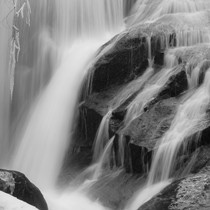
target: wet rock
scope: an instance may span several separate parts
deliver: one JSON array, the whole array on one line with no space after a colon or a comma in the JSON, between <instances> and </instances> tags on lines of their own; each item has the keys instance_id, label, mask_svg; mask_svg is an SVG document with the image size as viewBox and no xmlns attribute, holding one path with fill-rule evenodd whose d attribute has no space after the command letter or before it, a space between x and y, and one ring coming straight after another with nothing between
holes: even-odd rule
<instances>
[{"instance_id":1,"label":"wet rock","mask_svg":"<svg viewBox=\"0 0 210 210\"><path fill-rule=\"evenodd\" d=\"M142 147L148 148L148 150L152 150L156 143L169 128L174 117L176 112L176 109L178 102L176 98L171 98L163 100L162 100L158 102L149 110L145 112L138 118L131 122L130 126L128 127L123 131L123 135L129 136L130 138L130 143L135 144Z\"/></svg>"},{"instance_id":2,"label":"wet rock","mask_svg":"<svg viewBox=\"0 0 210 210\"><path fill-rule=\"evenodd\" d=\"M187 80L184 68L181 68L177 73L170 77L168 81L162 89L146 106L142 115L138 117L125 129L121 129L126 112L126 108L134 99L141 90L139 86L139 79L134 80L127 84L96 93L91 94L86 100L83 105L86 110L86 128L89 133L87 136L89 144L93 143L97 129L102 118L107 112L110 107L114 107L116 99L121 100L124 98L126 99L117 109L113 110L110 122L110 137L117 134L125 136L128 140L127 152L126 153L128 159L125 160L125 166L129 172L133 171L134 172L139 173L149 168L144 164L150 164L151 156L151 151L156 143L169 128L172 120L174 118L178 101L177 97L187 89ZM94 125L90 126L92 122ZM130 96L126 98L125 96ZM95 120L97 115L97 120ZM98 121L98 125L96 125Z\"/></svg>"},{"instance_id":3,"label":"wet rock","mask_svg":"<svg viewBox=\"0 0 210 210\"><path fill-rule=\"evenodd\" d=\"M182 210L187 209L192 210L196 210L200 209L205 210L209 209L210 203L210 149L209 145L207 146L203 146L199 148L195 151L184 165L178 172L179 175L191 165L187 174L182 178L175 179L172 183L161 192L149 201L139 208L139 210Z\"/></svg>"},{"instance_id":4,"label":"wet rock","mask_svg":"<svg viewBox=\"0 0 210 210\"><path fill-rule=\"evenodd\" d=\"M124 165L127 172L140 173L147 173L151 163L152 153L155 146L157 142L170 127L172 121L175 115L178 102L177 98L171 98L162 100L156 103L140 116L131 122L131 123L128 127L124 129L119 131L120 135L124 136L127 140L127 145L125 148L125 160Z\"/></svg>"},{"instance_id":5,"label":"wet rock","mask_svg":"<svg viewBox=\"0 0 210 210\"><path fill-rule=\"evenodd\" d=\"M109 88L113 86L126 83L134 79L137 75L141 75L145 71L148 66L148 46L147 41L145 37L138 36L131 39L128 33L119 36L119 40L113 40L117 43L110 43L114 46L98 60L91 71L95 72L94 73L92 81L92 92L98 92L105 89Z\"/></svg>"},{"instance_id":6,"label":"wet rock","mask_svg":"<svg viewBox=\"0 0 210 210\"><path fill-rule=\"evenodd\" d=\"M42 194L38 188L32 183L29 181L25 175L19 172L0 169L0 191L2 191L11 195L31 205L36 207L40 210L48 210L48 207L46 202Z\"/></svg>"},{"instance_id":7,"label":"wet rock","mask_svg":"<svg viewBox=\"0 0 210 210\"><path fill-rule=\"evenodd\" d=\"M103 46L99 52L99 58L92 68L89 70L92 74L92 92L99 92L103 90L108 89L113 86L125 84L131 81L137 77L142 75L149 65L149 59L154 59L154 65L160 66L164 64L164 50L169 46L173 46L176 44L175 41L174 29L169 25L160 25L162 26L152 27L149 25L144 25L133 27L126 31L124 31L120 34L116 36L110 41Z\"/></svg>"},{"instance_id":8,"label":"wet rock","mask_svg":"<svg viewBox=\"0 0 210 210\"><path fill-rule=\"evenodd\" d=\"M190 172L194 174L199 172L200 170L206 166L210 165L210 147L208 146L202 146L200 147L195 151L196 155L196 160L192 166L190 170Z\"/></svg>"},{"instance_id":9,"label":"wet rock","mask_svg":"<svg viewBox=\"0 0 210 210\"><path fill-rule=\"evenodd\" d=\"M185 178L178 180L177 180L171 184L167 187L160 193L154 198L149 201L139 208L139 210L182 210L187 209L192 210L196 210L200 209L205 210L209 209L210 203L210 174L209 169L208 167L208 171L202 172L198 174L194 175L191 175Z\"/></svg>"},{"instance_id":10,"label":"wet rock","mask_svg":"<svg viewBox=\"0 0 210 210\"><path fill-rule=\"evenodd\" d=\"M187 90L188 86L187 76L184 68L181 68L183 69L176 74L169 78L169 80L163 89L158 96L156 100L161 100L161 97L167 98L168 97L177 97L181 94L185 92Z\"/></svg>"}]
</instances>

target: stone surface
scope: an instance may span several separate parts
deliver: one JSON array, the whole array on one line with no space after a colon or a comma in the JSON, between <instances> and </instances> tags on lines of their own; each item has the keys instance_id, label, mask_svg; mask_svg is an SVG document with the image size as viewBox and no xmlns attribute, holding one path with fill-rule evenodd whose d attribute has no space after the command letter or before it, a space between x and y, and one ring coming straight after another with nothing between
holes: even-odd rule
<instances>
[{"instance_id":1,"label":"stone surface","mask_svg":"<svg viewBox=\"0 0 210 210\"><path fill-rule=\"evenodd\" d=\"M143 206L138 209L141 210L192 210L196 210L200 209L205 210L209 209L210 205L210 176L209 171L207 172L202 172L198 174L194 175L191 175L185 178L178 180L177 180L164 189L164 190L148 202L143 205Z\"/></svg>"},{"instance_id":2,"label":"stone surface","mask_svg":"<svg viewBox=\"0 0 210 210\"><path fill-rule=\"evenodd\" d=\"M132 122L128 128L124 131L123 130L123 134L130 137L130 143L135 144L142 147L148 148L148 150L152 150L156 143L169 128L172 121L176 113L177 101L175 98L172 98L168 99L162 100L158 102L149 110L143 113L140 117L133 121Z\"/></svg>"},{"instance_id":3,"label":"stone surface","mask_svg":"<svg viewBox=\"0 0 210 210\"><path fill-rule=\"evenodd\" d=\"M32 183L29 181L25 175L19 172L0 169L0 191L2 191L11 195L31 205L36 207L40 210L48 210L47 204L42 194L38 188Z\"/></svg>"},{"instance_id":4,"label":"stone surface","mask_svg":"<svg viewBox=\"0 0 210 210\"><path fill-rule=\"evenodd\" d=\"M167 187L161 192L149 201L139 208L139 210L201 210L199 209L205 210L209 209L210 205L210 146L203 146L198 148L185 163L179 171L179 176L186 172L185 177L178 178Z\"/></svg>"},{"instance_id":5,"label":"stone surface","mask_svg":"<svg viewBox=\"0 0 210 210\"><path fill-rule=\"evenodd\" d=\"M133 25L127 30L118 35L101 47L98 53L97 61L90 70L89 78L91 82L92 92L86 98L83 93L82 102L80 108L80 114L79 127L78 131L80 140L75 143L79 151L85 148L91 153L91 149L97 130L102 119L109 109L113 109L109 128L110 137L116 134L115 143L115 153L118 153L120 135L126 140L126 146L124 166L129 171L140 173L144 172L149 169L145 164L150 164L152 151L156 143L163 135L168 130L175 115L177 106L180 102L180 98L188 88L188 77L197 64L202 62L199 80L199 85L203 80L203 76L209 65L209 57L210 53L209 46L205 45L201 45L189 47L178 47L167 50L166 49L177 44L175 35L176 27L180 27L179 25L173 26L174 16L169 15L151 23ZM153 60L154 75L158 73L165 65L164 59L166 54L176 58L177 67L168 71L174 71L166 83L155 96L145 103L142 113L128 125L124 125L124 119L127 111L127 107L135 98L149 80L147 80L141 83L141 77L145 72L149 65L149 55ZM205 141L203 136L201 146ZM182 18L188 20L188 16ZM181 20L181 24L185 23Z\"/></svg>"}]
</instances>

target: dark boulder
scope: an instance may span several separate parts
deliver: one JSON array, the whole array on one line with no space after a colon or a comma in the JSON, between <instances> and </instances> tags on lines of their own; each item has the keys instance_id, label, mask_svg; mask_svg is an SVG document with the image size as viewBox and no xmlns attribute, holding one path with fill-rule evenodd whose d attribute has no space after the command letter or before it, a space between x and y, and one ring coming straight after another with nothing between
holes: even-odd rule
<instances>
[{"instance_id":1,"label":"dark boulder","mask_svg":"<svg viewBox=\"0 0 210 210\"><path fill-rule=\"evenodd\" d=\"M25 175L21 173L16 171L12 171L1 169L0 170L0 190L13 196L33 206L34 206L40 210L48 210L48 207L46 202L40 190L32 183L31 183Z\"/></svg>"},{"instance_id":2,"label":"dark boulder","mask_svg":"<svg viewBox=\"0 0 210 210\"><path fill-rule=\"evenodd\" d=\"M148 46L146 38L139 36L134 39L129 37L129 34L125 34L120 36L119 40L113 40L117 43L111 43L112 46L111 49L102 56L99 59L91 70L94 72L92 82L92 92L98 92L116 85L127 83L132 80L137 76L135 75L141 75L145 71L148 66Z\"/></svg>"},{"instance_id":3,"label":"dark boulder","mask_svg":"<svg viewBox=\"0 0 210 210\"><path fill-rule=\"evenodd\" d=\"M91 82L92 92L99 92L103 90L108 89L113 86L125 84L142 75L149 65L149 59L154 59L154 65L161 66L164 64L164 50L169 46L173 46L176 44L175 41L174 29L169 25L163 25L156 27L152 27L149 25L141 25L122 32L107 43L103 46L99 52L97 60L93 67L91 67L90 72L92 76Z\"/></svg>"}]
</instances>

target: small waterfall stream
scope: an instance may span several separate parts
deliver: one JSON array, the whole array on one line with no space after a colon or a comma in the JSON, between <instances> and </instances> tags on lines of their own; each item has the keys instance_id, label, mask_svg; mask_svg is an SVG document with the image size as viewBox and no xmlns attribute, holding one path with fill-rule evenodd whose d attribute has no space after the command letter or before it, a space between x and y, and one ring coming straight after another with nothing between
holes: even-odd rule
<instances>
[{"instance_id":1,"label":"small waterfall stream","mask_svg":"<svg viewBox=\"0 0 210 210\"><path fill-rule=\"evenodd\" d=\"M90 60L102 42L78 41L73 43L75 44L63 51L61 64L46 87L38 98L27 121L19 144L16 148L16 153L14 156L13 168L22 171L32 179L37 185L46 189L55 184L59 173L62 166L62 162L64 158L66 149L68 148L70 135L69 130L72 126L74 115L73 111L76 105L77 97L82 79L85 74L84 70L86 64L88 67L88 61ZM73 89L73 93L69 96L69 91Z\"/></svg>"},{"instance_id":2,"label":"small waterfall stream","mask_svg":"<svg viewBox=\"0 0 210 210\"><path fill-rule=\"evenodd\" d=\"M98 202L93 202L79 189L58 191L57 183L66 153L72 142L72 132L76 119L75 107L77 106L82 83L88 71L98 58L113 47L114 43L104 46L103 50L99 51L100 47L125 28L123 12L131 15L125 19L127 30L138 27L146 28L148 35L146 39L148 54L148 66L144 73L129 84L125 85L126 89L118 92L112 99L98 129L93 146L93 165L88 168L92 173L91 181L97 181L102 173L103 165L110 163L112 149L116 136L109 136L109 125L113 112L119 108L135 92L135 97L125 108L126 112L121 128L121 132L143 113L145 106L159 94L170 78L176 74L184 66L179 63L184 63L188 82L188 90L180 97L175 116L169 128L157 143L154 149L151 166L145 186L138 191L126 206L124 210L136 210L168 185L172 180L176 165L176 160L182 146L185 149L190 142L191 137L199 133L205 126L207 119L206 113L210 102L210 68L203 72L202 82L200 76L204 60L196 60L196 55L190 55L191 47L198 48L204 44L209 48L210 38L210 31L209 27L210 17L210 0L132 0L125 3L123 0L37 0L11 1L10 3L0 0L0 58L0 76L1 80L0 85L0 139L0 166L21 171L43 191L48 202L50 210L84 209L99 210L107 209ZM164 49L164 65L156 72L153 54L152 43L153 30L165 34L161 44ZM8 74L9 64L9 43L12 36L12 27L15 32L18 54L16 51L11 55L14 61L12 71ZM125 149L124 135L119 133L119 153L120 167L124 164ZM174 46L171 43L171 33L175 34ZM9 164L7 157L9 153L12 157ZM166 25L170 32L163 30ZM13 3L18 3L15 9ZM129 10L124 6L129 4ZM89 86L87 92L91 89L91 84Z\"/></svg>"},{"instance_id":3,"label":"small waterfall stream","mask_svg":"<svg viewBox=\"0 0 210 210\"><path fill-rule=\"evenodd\" d=\"M114 1L110 0L63 0L59 1L55 0L21 1L17 1L11 2L11 8L1 0L0 5L3 5L3 10L0 6L1 16L1 21L13 8L13 3L15 3L15 15L14 26L16 30L20 31L17 41L20 45L21 50L19 57L16 61L14 81L15 81L12 102L12 107L11 126L13 131L10 135L12 139L12 149L13 157L8 167L25 173L36 185L42 189L49 203L50 210L56 209L67 209L71 208L76 209L105 209L99 203L90 201L86 196L79 193L64 192L56 194L56 183L62 166L66 151L71 143L71 129L74 125L75 110L82 82L89 67L94 63L94 59L99 48L118 32L124 28L123 17L123 0L118 0ZM6 135L9 134L9 122L4 121L5 129L5 135L1 133L4 140L1 140L1 149L8 153L10 151L8 147L3 145L3 141L7 142ZM9 33L5 27L4 33L0 32L0 42L9 43ZM29 7L29 2L31 11L30 26L23 23L25 18L29 21L27 14ZM9 119L9 114L4 107L1 111L3 115L0 119ZM7 105L9 111L10 97L6 99L5 93L1 93L0 97L9 103L1 103ZM3 74L8 67L6 62L1 64ZM2 83L3 87L11 83L5 79L7 79L6 75L2 75L6 84ZM8 61L8 56L6 52L4 58ZM3 48L9 52L9 46ZM12 27L12 19L8 25ZM6 153L0 152L5 157ZM1 49L0 54L4 53ZM0 129L4 128L3 124ZM21 15L17 15L20 11ZM12 31L11 27L8 31ZM3 88L1 90L7 90Z\"/></svg>"},{"instance_id":4,"label":"small waterfall stream","mask_svg":"<svg viewBox=\"0 0 210 210\"><path fill-rule=\"evenodd\" d=\"M188 65L193 67L187 68L186 72L188 76L188 82L189 90L183 97L177 109L175 117L169 129L156 144L151 166L146 185L136 193L127 205L125 209L136 210L158 193L170 183L176 167L176 159L182 145L184 151L185 153L188 144L190 144L191 137L199 132L205 124L207 115L206 114L210 101L210 94L209 77L210 73L209 69L206 71L203 83L200 86L199 82L200 72L203 61L192 64L195 62L193 56L186 61ZM164 23L164 19L167 18L167 23L175 22L177 46L182 48L174 48L171 52L169 49L169 56L173 55L173 57L176 61L177 52L182 59L185 56L179 51L183 52L191 46L195 46L202 43L210 43L210 31L207 23L209 14L206 10L210 5L208 1L167 1L161 0L154 3L149 0L139 0L136 4L136 15L133 15L130 20L130 24L149 23L155 22ZM185 27L181 28L182 22L181 24L180 18L185 18ZM174 67L178 66L178 62L172 62ZM170 71L174 68L168 70Z\"/></svg>"}]
</instances>

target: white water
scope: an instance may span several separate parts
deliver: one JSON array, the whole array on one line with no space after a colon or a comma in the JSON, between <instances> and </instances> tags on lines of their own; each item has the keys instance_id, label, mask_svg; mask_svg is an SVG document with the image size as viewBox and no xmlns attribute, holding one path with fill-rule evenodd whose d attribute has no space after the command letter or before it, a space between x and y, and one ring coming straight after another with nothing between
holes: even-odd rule
<instances>
[{"instance_id":1,"label":"white water","mask_svg":"<svg viewBox=\"0 0 210 210\"><path fill-rule=\"evenodd\" d=\"M52 189L46 195L51 210L55 209L94 209L99 210L105 208L100 204L92 201L84 194L66 191L59 197L56 188L56 182L61 168L65 153L71 141L71 129L73 125L74 112L81 83L89 66L94 62L93 58L99 47L114 34L123 28L123 7L122 0L63 0L59 1L39 0L31 2L32 14L31 27L17 23L23 33L20 39L21 47L20 59L16 66L12 114L12 132L11 137L15 146L12 167L23 172L42 189L47 190ZM186 95L169 130L162 139L154 156L148 182L145 188L141 189L135 198L127 205L126 209L132 210L136 209L151 198L168 184L173 171L175 159L180 146L184 140L202 127L205 122L205 114L209 101L210 75L207 71L203 85L197 89L200 66L199 65L190 72L188 80L191 93ZM210 8L208 1L202 1L188 0L184 1L166 0L139 0L136 4L136 11L132 17L128 19L128 25L145 24L152 25L166 23L173 25L176 33L177 46L189 46L209 42L209 12L204 10ZM128 111L125 121L125 126L129 125L133 120L141 114L144 107L161 89L176 70L173 55L166 58L165 68L154 75L152 66L153 62L151 46L151 36L148 36L149 51L148 55L150 66L138 83L136 90L143 88L131 104L127 107ZM6 59L1 60L1 84L0 101L3 105L0 110L0 122L1 146L0 157L6 158L6 153L10 152L8 143L9 123L9 108L10 103L9 88L9 78L7 72L8 43L11 31L4 28L0 33L0 55ZM95 146L97 164L95 169L94 180L100 176L102 167L111 149L114 137L108 143L108 122L111 114L111 110L105 116L99 129L98 135ZM115 109L123 103L130 95L125 92L118 95L112 102L111 109ZM9 11L5 5L0 8L0 17ZM123 162L123 151L122 151L121 162ZM0 0L1 5L6 1ZM8 26L12 25L11 18ZM104 144L101 148L101 140Z\"/></svg>"},{"instance_id":2,"label":"white water","mask_svg":"<svg viewBox=\"0 0 210 210\"><path fill-rule=\"evenodd\" d=\"M166 83L171 76L176 73L176 57L172 55L168 54L166 54L165 59L165 67L156 74L151 77L151 72L152 74L153 70L154 69L148 68L143 76L143 81L147 81L144 88L128 106L127 108L127 112L124 121L125 127L129 126L132 121L142 114L143 109L148 102L149 102L159 93Z\"/></svg>"},{"instance_id":3,"label":"white water","mask_svg":"<svg viewBox=\"0 0 210 210\"><path fill-rule=\"evenodd\" d=\"M167 180L167 181L160 182L153 185L149 185L148 187L143 187L137 192L135 194L130 201L129 201L124 209L125 210L136 210L142 205L148 201L154 196L162 190L168 185L170 184L170 181Z\"/></svg>"},{"instance_id":4,"label":"white water","mask_svg":"<svg viewBox=\"0 0 210 210\"><path fill-rule=\"evenodd\" d=\"M161 140L157 145L158 148L155 154L153 159L148 181L148 185L169 179L173 172L176 165L175 163L177 155L183 142L184 141L188 141L187 137L188 138L195 134L202 129L206 122L206 112L210 102L210 72L209 69L206 73L204 83L190 96L186 95L185 101L179 105L176 115L169 130L165 133Z\"/></svg>"},{"instance_id":5,"label":"white water","mask_svg":"<svg viewBox=\"0 0 210 210\"><path fill-rule=\"evenodd\" d=\"M46 189L54 185L59 174L66 151L69 145L70 135L69 131L72 126L74 114L74 110L76 105L80 85L85 74L86 66L88 66L88 62L93 56L95 52L102 43L89 40L79 40L74 42L72 46L62 49L63 53L60 66L56 71L50 82L38 98L34 106L28 119L25 123L25 127L22 132L21 141L16 147L16 153L14 156L13 168L23 172L35 183L39 186Z\"/></svg>"},{"instance_id":6,"label":"white water","mask_svg":"<svg viewBox=\"0 0 210 210\"><path fill-rule=\"evenodd\" d=\"M125 209L128 210L136 210L158 193L169 184L174 172L176 168L176 160L179 153L181 152L185 153L192 140L196 142L198 136L197 133L205 127L206 123L206 112L210 103L210 73L209 69L205 74L205 78L201 86L199 83L200 72L203 65L206 60L205 49L199 44L206 43L207 48L209 49L210 36L209 25L209 14L210 2L202 0L200 1L189 0L181 1L168 0L170 1L160 0L154 2L150 0L140 0L136 2L135 10L135 14L128 19L128 24L132 25L145 24L148 28L152 27L156 30L160 25L160 29L165 24L171 25L173 27L176 34L176 44L178 48L174 48L173 50L169 50L168 54L175 58L181 58L185 65L188 78L188 82L189 90L180 101L180 105L178 106L176 115L169 129L157 143L155 147L155 151L153 156L152 163L148 177L147 183L135 194L133 198L128 204ZM130 111L127 112L129 121L131 121L141 114L142 107L141 101L147 104L141 95L145 91L142 91L139 96L136 107L134 101ZM178 62L172 62L174 67L178 66ZM155 94L155 90L151 90L151 94ZM161 80L166 78L160 76ZM173 68L169 69L170 72Z\"/></svg>"},{"instance_id":7,"label":"white water","mask_svg":"<svg viewBox=\"0 0 210 210\"><path fill-rule=\"evenodd\" d=\"M132 14L133 14L130 18L131 25L132 24L137 24L140 22L152 21L157 19L158 18L167 14L184 13L194 13L196 12L205 10L210 7L210 4L208 0L184 0L186 1L178 0L158 0L154 2L153 0L137 0L136 5L134 6Z\"/></svg>"},{"instance_id":8,"label":"white water","mask_svg":"<svg viewBox=\"0 0 210 210\"><path fill-rule=\"evenodd\" d=\"M161 140L156 144L156 150L153 156L152 165L149 174L148 180L145 186L144 186L135 194L133 198L128 205L126 209L133 210L137 209L167 186L171 182L170 178L172 178L176 167L176 159L182 145L184 153L188 144L190 144L191 136L202 130L203 127L205 127L206 119L206 111L210 103L210 73L209 69L206 73L204 82L193 94L191 93L185 95L184 102L179 105L176 115L169 130L165 133ZM196 139L193 140L196 141Z\"/></svg>"},{"instance_id":9,"label":"white water","mask_svg":"<svg viewBox=\"0 0 210 210\"><path fill-rule=\"evenodd\" d=\"M109 164L110 162L111 151L113 144L113 143L115 136L113 136L107 143L103 151L102 150L102 154L98 160L97 164L92 177L92 180L97 180L100 176L102 173L104 163L105 164Z\"/></svg>"},{"instance_id":10,"label":"white water","mask_svg":"<svg viewBox=\"0 0 210 210\"><path fill-rule=\"evenodd\" d=\"M13 196L8 194L1 191L0 192L0 205L1 209L6 210L39 210L33 206L30 205L18 199Z\"/></svg>"},{"instance_id":11,"label":"white water","mask_svg":"<svg viewBox=\"0 0 210 210\"><path fill-rule=\"evenodd\" d=\"M108 209L102 206L99 202L95 201L94 202L89 199L88 196L80 192L65 192L60 194L58 193L48 195L46 198L48 202L49 208L51 210L87 210L85 209L92 210L108 210Z\"/></svg>"},{"instance_id":12,"label":"white water","mask_svg":"<svg viewBox=\"0 0 210 210\"><path fill-rule=\"evenodd\" d=\"M102 120L99 126L97 133L96 132L96 137L94 141L93 148L94 153L93 156L93 162L98 161L98 160L103 152L104 149L109 139L109 122L112 112L111 110L107 112L102 119Z\"/></svg>"},{"instance_id":13,"label":"white water","mask_svg":"<svg viewBox=\"0 0 210 210\"><path fill-rule=\"evenodd\" d=\"M1 141L2 154L6 159L6 153L13 152L13 156L9 168L21 171L41 189L48 194L45 195L50 204L50 209L98 209L96 210L105 209L101 204L91 201L87 196L80 193L68 192L63 192L61 197L56 194L56 184L63 162L66 151L71 143L71 132L74 125L75 109L79 92L84 78L88 69L93 63L98 49L115 34L123 29L124 25L123 20L123 0L118 0L114 1L110 0L64 0L58 1L38 0L36 1L30 1L31 5L31 26L26 25L24 18L28 24L30 13L26 7L22 7L21 2L17 1L18 5L16 11L22 8L23 13L19 17L15 19L15 26L20 32L20 56L15 68L15 78L14 91L12 101L12 122L10 130L8 125L9 113L10 96L9 89L9 77L7 77L7 65L9 48L8 45L12 30L12 18L8 23L10 28L1 30L0 35L1 48L0 53L4 59L1 63L2 85L2 89L5 93L0 94L0 100L7 108L1 107L0 113L6 116L0 116L0 120L4 119L4 124L0 124L1 129L7 134L0 134L5 139ZM0 4L1 18L5 17L11 8L7 8L4 0L0 0ZM4 142L8 142L6 135L10 132L12 141L12 147L3 146ZM6 85L8 85L8 94L7 92ZM100 162L98 172L100 171Z\"/></svg>"},{"instance_id":14,"label":"white water","mask_svg":"<svg viewBox=\"0 0 210 210\"><path fill-rule=\"evenodd\" d=\"M5 167L5 166L7 159L9 143L8 144L9 136L8 137L9 130L8 128L9 124L9 119L10 115L9 111L10 105L10 77L9 68L10 46L10 42L12 35L11 28L13 19L13 15L12 6L11 2L5 2L4 0L0 0L0 105L1 103L0 110L0 161L0 165L1 167Z\"/></svg>"}]
</instances>

